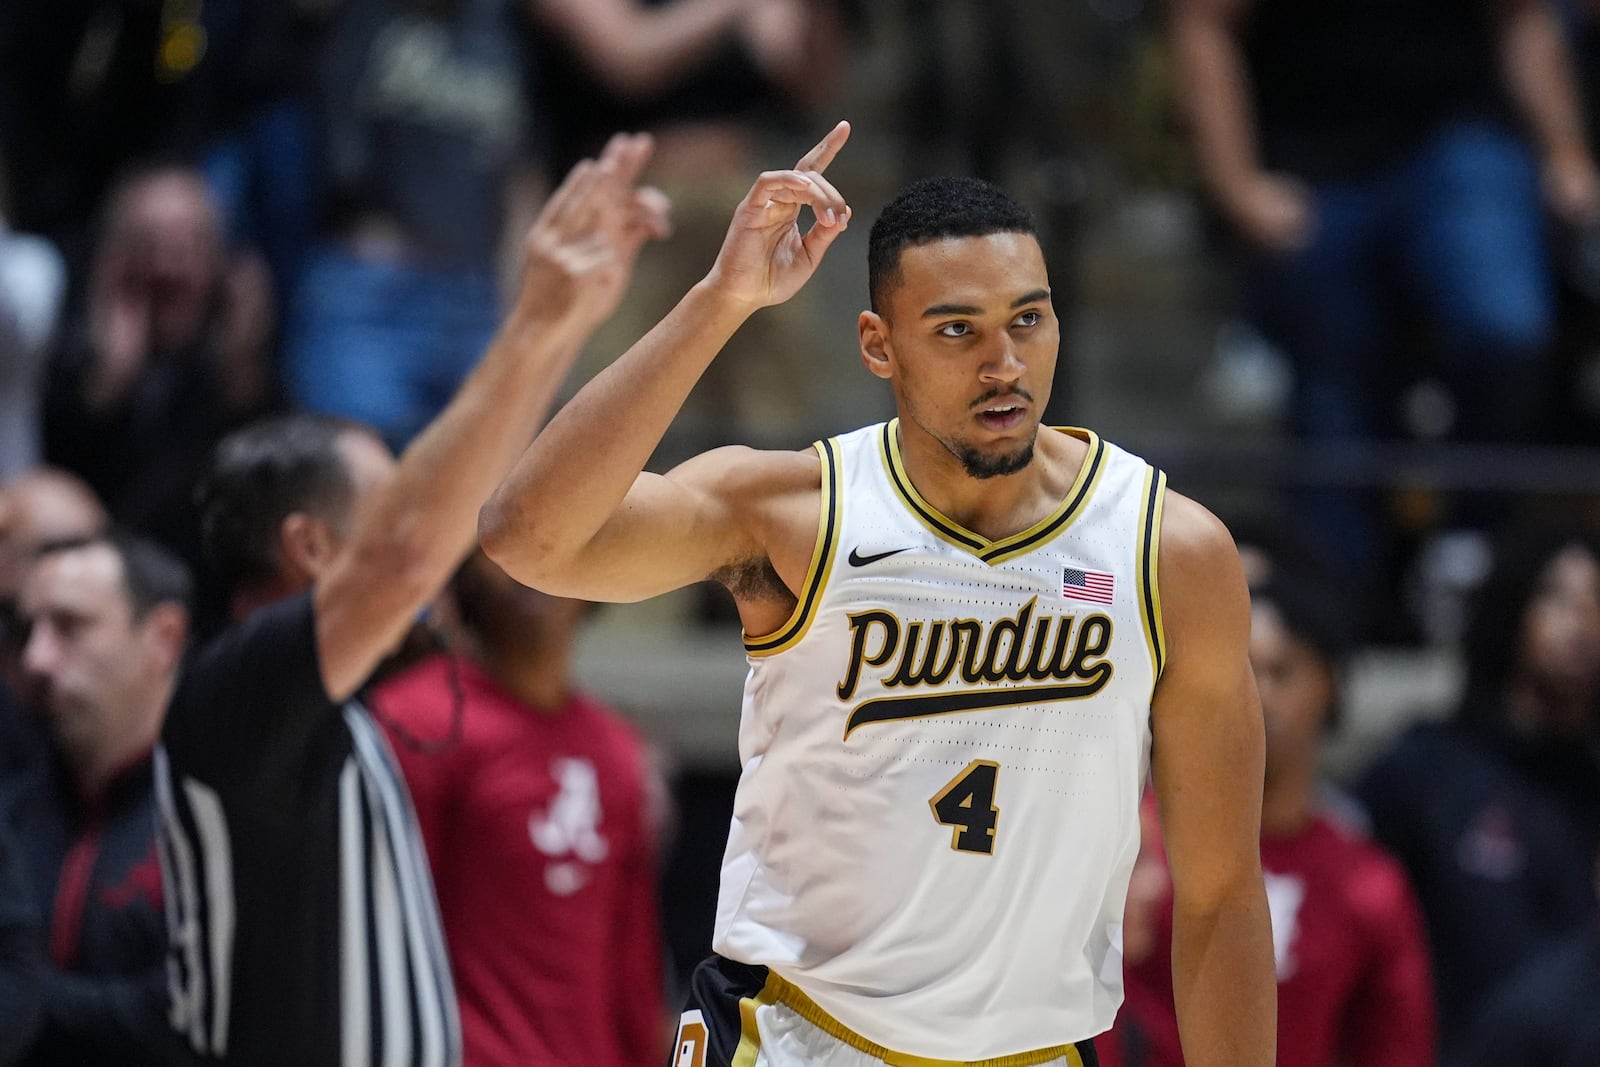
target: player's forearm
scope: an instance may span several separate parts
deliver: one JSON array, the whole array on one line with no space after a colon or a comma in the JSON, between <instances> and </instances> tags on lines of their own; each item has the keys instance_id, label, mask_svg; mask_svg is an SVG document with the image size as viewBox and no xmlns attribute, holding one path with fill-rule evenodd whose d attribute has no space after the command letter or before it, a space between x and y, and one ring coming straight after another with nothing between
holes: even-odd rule
<instances>
[{"instance_id":1,"label":"player's forearm","mask_svg":"<svg viewBox=\"0 0 1600 1067\"><path fill-rule=\"evenodd\" d=\"M663 320L615 362L586 384L535 439L482 509L478 533L486 553L513 577L537 587L543 575L561 568L588 544L617 510L705 369L752 311L729 300L704 281L693 288Z\"/></svg>"},{"instance_id":2,"label":"player's forearm","mask_svg":"<svg viewBox=\"0 0 1600 1067\"><path fill-rule=\"evenodd\" d=\"M1248 882L1213 907L1195 908L1178 903L1174 910L1173 957L1174 991L1185 1063L1193 1067L1270 1067L1276 1058L1276 990L1271 925L1261 881Z\"/></svg>"},{"instance_id":3,"label":"player's forearm","mask_svg":"<svg viewBox=\"0 0 1600 1067\"><path fill-rule=\"evenodd\" d=\"M1171 35L1177 102L1189 130L1201 176L1214 195L1224 201L1234 186L1261 169L1245 63L1230 28L1216 15L1181 10L1173 16Z\"/></svg>"},{"instance_id":4,"label":"player's forearm","mask_svg":"<svg viewBox=\"0 0 1600 1067\"><path fill-rule=\"evenodd\" d=\"M1572 67L1556 12L1542 0L1507 0L1499 28L1500 59L1509 92L1535 139L1544 161L1587 156L1588 148Z\"/></svg>"}]
</instances>

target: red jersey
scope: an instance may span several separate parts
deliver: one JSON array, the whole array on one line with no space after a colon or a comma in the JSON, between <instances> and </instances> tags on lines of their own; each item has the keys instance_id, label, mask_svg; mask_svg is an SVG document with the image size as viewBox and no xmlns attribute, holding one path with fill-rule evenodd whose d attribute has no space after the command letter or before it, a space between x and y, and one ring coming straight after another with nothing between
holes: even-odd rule
<instances>
[{"instance_id":1,"label":"red jersey","mask_svg":"<svg viewBox=\"0 0 1600 1067\"><path fill-rule=\"evenodd\" d=\"M1317 817L1296 835L1262 837L1261 856L1272 923L1278 987L1278 1066L1283 1067L1331 1067L1342 1062L1383 1064L1387 1067L1433 1067L1436 1061L1436 1025L1425 931L1417 903L1400 865L1376 845L1325 817ZM1154 927L1149 952L1125 965L1126 999L1113 1031L1096 1039L1104 1067L1182 1067L1171 975L1172 898L1169 880L1164 894L1149 911ZM1165 865L1159 843L1147 842L1155 862Z\"/></svg>"},{"instance_id":2,"label":"red jersey","mask_svg":"<svg viewBox=\"0 0 1600 1067\"><path fill-rule=\"evenodd\" d=\"M429 752L450 736L454 705L445 657L434 657L379 687L372 701L402 768L427 846L460 1006L466 1067L633 1067L659 1059L670 1040L664 1028L663 957L659 926L653 832L642 746L633 729L612 711L578 694L556 713L537 710L517 702L471 662L456 658L464 700L461 740L455 745Z\"/></svg>"}]
</instances>

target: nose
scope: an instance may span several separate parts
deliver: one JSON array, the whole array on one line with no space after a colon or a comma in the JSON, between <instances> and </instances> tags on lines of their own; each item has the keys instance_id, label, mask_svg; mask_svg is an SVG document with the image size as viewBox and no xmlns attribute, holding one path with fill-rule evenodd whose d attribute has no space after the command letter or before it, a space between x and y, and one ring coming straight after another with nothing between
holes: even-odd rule
<instances>
[{"instance_id":1,"label":"nose","mask_svg":"<svg viewBox=\"0 0 1600 1067\"><path fill-rule=\"evenodd\" d=\"M1026 365L1018 354L1015 342L1008 331L999 331L997 343L980 369L981 378L986 382L1013 383L1020 379L1026 369Z\"/></svg>"},{"instance_id":2,"label":"nose","mask_svg":"<svg viewBox=\"0 0 1600 1067\"><path fill-rule=\"evenodd\" d=\"M25 673L32 678L47 678L59 660L59 643L51 633L50 627L41 623L35 623L30 632L22 653L22 665Z\"/></svg>"}]
</instances>

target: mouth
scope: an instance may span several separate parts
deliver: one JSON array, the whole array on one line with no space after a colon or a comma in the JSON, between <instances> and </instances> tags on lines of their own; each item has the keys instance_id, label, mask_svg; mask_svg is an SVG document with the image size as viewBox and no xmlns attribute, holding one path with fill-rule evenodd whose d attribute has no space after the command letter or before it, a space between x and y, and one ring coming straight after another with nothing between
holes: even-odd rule
<instances>
[{"instance_id":1,"label":"mouth","mask_svg":"<svg viewBox=\"0 0 1600 1067\"><path fill-rule=\"evenodd\" d=\"M1021 398L1011 397L991 401L978 409L975 416L978 422L987 429L994 432L1003 432L1015 429L1023 424L1027 417L1028 405Z\"/></svg>"}]
</instances>

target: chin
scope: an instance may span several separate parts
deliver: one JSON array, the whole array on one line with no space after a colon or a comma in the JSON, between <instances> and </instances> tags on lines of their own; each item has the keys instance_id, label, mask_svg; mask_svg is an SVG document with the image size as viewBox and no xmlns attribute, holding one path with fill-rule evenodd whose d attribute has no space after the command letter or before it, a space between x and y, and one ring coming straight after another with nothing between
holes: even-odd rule
<instances>
[{"instance_id":1,"label":"chin","mask_svg":"<svg viewBox=\"0 0 1600 1067\"><path fill-rule=\"evenodd\" d=\"M1033 459L1035 448L1034 441L1030 440L1027 444L1009 453L984 452L970 446L962 446L955 450L967 475L980 480L1017 473L1027 467Z\"/></svg>"}]
</instances>

